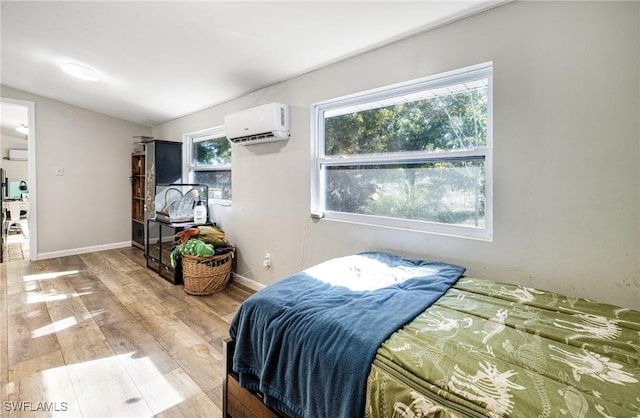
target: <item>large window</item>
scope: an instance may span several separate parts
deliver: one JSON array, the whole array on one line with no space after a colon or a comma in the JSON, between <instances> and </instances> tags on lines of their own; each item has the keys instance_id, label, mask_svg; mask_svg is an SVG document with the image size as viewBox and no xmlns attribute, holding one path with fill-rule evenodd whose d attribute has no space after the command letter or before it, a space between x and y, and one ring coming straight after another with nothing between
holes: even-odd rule
<instances>
[{"instance_id":1,"label":"large window","mask_svg":"<svg viewBox=\"0 0 640 418\"><path fill-rule=\"evenodd\" d=\"M314 135L312 210L324 218L485 239L491 239L492 230L491 133L491 113L492 68L490 63L313 105Z\"/></svg>"},{"instance_id":2,"label":"large window","mask_svg":"<svg viewBox=\"0 0 640 418\"><path fill-rule=\"evenodd\" d=\"M186 135L188 149L187 154L189 182L209 185L209 199L231 200L231 145L225 136L223 127L218 127Z\"/></svg>"}]
</instances>

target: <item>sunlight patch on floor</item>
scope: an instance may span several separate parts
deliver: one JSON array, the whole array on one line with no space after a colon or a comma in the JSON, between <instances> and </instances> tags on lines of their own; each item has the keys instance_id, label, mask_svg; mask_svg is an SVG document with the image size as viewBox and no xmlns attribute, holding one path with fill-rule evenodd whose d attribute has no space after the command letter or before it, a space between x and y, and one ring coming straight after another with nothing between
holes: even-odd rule
<instances>
[{"instance_id":1,"label":"sunlight patch on floor","mask_svg":"<svg viewBox=\"0 0 640 418\"><path fill-rule=\"evenodd\" d=\"M114 417L118 416L137 417L147 417L173 407L187 399L189 394L197 393L198 386L180 369L164 375L159 371L148 357L142 357L135 352L123 354L46 370L42 373L44 390L53 390L66 379L70 379L82 416L97 416ZM144 377L144 382L137 381L136 377Z\"/></svg>"},{"instance_id":2,"label":"sunlight patch on floor","mask_svg":"<svg viewBox=\"0 0 640 418\"><path fill-rule=\"evenodd\" d=\"M36 338L51 334L71 327L78 324L77 320L73 317L70 317L63 319L39 328L33 331L32 330L31 338Z\"/></svg>"},{"instance_id":3,"label":"sunlight patch on floor","mask_svg":"<svg viewBox=\"0 0 640 418\"><path fill-rule=\"evenodd\" d=\"M155 415L174 406L186 399L195 396L199 393L199 389L196 385L182 369L177 369L172 372L152 380L140 386L140 390Z\"/></svg>"},{"instance_id":4,"label":"sunlight patch on floor","mask_svg":"<svg viewBox=\"0 0 640 418\"><path fill-rule=\"evenodd\" d=\"M47 280L54 279L59 277L76 274L80 272L77 270L72 270L70 271L54 272L25 275L23 277L23 281L25 282L41 280Z\"/></svg>"}]
</instances>

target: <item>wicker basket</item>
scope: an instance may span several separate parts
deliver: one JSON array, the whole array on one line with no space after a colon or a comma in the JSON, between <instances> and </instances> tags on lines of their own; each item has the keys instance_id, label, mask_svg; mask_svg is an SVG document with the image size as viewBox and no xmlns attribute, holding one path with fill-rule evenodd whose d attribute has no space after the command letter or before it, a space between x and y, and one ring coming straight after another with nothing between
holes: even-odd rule
<instances>
[{"instance_id":1,"label":"wicker basket","mask_svg":"<svg viewBox=\"0 0 640 418\"><path fill-rule=\"evenodd\" d=\"M224 290L228 284L231 274L232 260L235 252L233 250L228 253L206 257L194 256L186 254L182 254L182 267L184 287L185 292L192 295L209 295Z\"/></svg>"}]
</instances>

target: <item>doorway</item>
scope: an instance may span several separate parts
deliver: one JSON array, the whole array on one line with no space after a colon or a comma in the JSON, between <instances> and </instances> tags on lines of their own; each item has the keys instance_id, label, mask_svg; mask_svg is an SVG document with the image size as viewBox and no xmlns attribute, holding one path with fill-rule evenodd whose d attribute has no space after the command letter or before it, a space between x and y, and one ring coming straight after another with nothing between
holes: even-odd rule
<instances>
[{"instance_id":1,"label":"doorway","mask_svg":"<svg viewBox=\"0 0 640 418\"><path fill-rule=\"evenodd\" d=\"M35 106L34 102L2 97L0 101L2 108L0 126L2 136L0 142L0 147L2 151L2 158L0 166L4 174L3 183L7 180L3 188L2 227L3 240L2 247L2 261L23 260L37 260L36 189L36 163L35 159L36 151ZM8 216L9 202L20 201L20 213L23 218L14 224Z\"/></svg>"}]
</instances>

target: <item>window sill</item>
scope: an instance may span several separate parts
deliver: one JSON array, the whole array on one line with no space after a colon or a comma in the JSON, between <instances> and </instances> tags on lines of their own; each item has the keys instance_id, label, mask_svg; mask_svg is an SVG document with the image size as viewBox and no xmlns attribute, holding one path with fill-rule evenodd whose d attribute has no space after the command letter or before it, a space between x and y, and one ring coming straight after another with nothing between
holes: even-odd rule
<instances>
[{"instance_id":1,"label":"window sill","mask_svg":"<svg viewBox=\"0 0 640 418\"><path fill-rule=\"evenodd\" d=\"M336 212L313 212L309 215L315 222L326 221L339 222L349 224L374 228L387 229L391 229L397 231L405 231L411 233L428 234L432 235L475 240L489 242L493 242L493 236L492 231L486 228L481 228L442 224L427 222L408 222L405 220L362 215L347 214Z\"/></svg>"}]
</instances>

